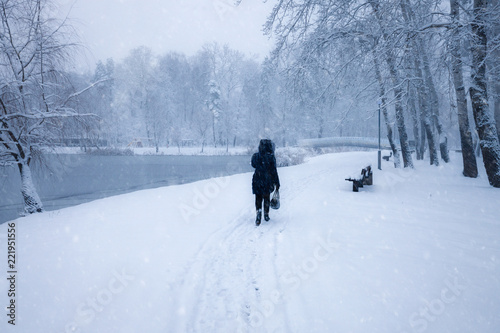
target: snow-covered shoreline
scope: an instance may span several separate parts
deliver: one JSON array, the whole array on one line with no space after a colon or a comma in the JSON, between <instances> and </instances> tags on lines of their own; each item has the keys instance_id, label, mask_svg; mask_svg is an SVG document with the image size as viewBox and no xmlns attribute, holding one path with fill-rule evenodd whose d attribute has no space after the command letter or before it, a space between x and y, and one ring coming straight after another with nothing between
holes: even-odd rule
<instances>
[{"instance_id":1,"label":"snow-covered shoreline","mask_svg":"<svg viewBox=\"0 0 500 333\"><path fill-rule=\"evenodd\" d=\"M231 155L248 155L250 150L248 147L232 147L226 148L225 146L221 147L205 146L202 153L202 147L183 147L179 148L175 146L171 146L167 147L160 147L158 153L154 147L138 147L100 148L104 151L111 149L115 149L118 151L131 151L135 155L204 155L208 156ZM57 147L53 149L53 153L60 154L86 154L86 151L79 147ZM96 151L96 148L89 147L88 149L92 151Z\"/></svg>"}]
</instances>

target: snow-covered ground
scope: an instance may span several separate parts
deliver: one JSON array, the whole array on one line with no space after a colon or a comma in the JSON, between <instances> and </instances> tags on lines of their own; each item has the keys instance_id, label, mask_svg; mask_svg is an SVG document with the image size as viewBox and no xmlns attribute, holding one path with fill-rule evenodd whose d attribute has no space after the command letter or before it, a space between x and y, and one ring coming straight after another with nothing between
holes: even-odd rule
<instances>
[{"instance_id":1,"label":"snow-covered ground","mask_svg":"<svg viewBox=\"0 0 500 333\"><path fill-rule=\"evenodd\" d=\"M345 178L369 163L376 167L376 151L325 155L312 158L305 164L279 169L281 184L281 209L271 212L271 220L255 228L250 173L130 193L16 220L16 327L8 324L9 317L4 314L0 324L0 332L395 332L498 332L500 328L500 191L489 186L483 173L479 179L467 179L461 176L460 155L455 155L451 164L433 167L417 162L415 170L397 170L384 161L382 172L374 169L374 184L354 193ZM0 225L0 266L7 277L7 232L9 225ZM7 307L10 281L2 277L0 281L0 303Z\"/></svg>"}]
</instances>

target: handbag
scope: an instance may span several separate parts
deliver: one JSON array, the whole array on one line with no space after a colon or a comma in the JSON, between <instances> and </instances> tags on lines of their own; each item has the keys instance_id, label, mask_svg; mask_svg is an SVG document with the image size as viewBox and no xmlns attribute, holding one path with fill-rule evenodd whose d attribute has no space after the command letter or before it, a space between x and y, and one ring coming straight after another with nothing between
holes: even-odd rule
<instances>
[{"instance_id":1,"label":"handbag","mask_svg":"<svg viewBox=\"0 0 500 333\"><path fill-rule=\"evenodd\" d=\"M270 204L270 207L274 209L279 209L280 207L280 198L279 191L277 188L273 194Z\"/></svg>"}]
</instances>

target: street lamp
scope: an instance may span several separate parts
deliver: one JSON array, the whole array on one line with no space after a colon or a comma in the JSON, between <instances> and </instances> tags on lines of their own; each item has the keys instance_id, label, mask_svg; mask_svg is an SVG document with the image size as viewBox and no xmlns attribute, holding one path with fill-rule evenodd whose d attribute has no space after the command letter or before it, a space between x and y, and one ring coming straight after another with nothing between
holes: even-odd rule
<instances>
[{"instance_id":1,"label":"street lamp","mask_svg":"<svg viewBox=\"0 0 500 333\"><path fill-rule=\"evenodd\" d=\"M377 101L378 105L378 169L381 170L381 113L381 107L382 101L380 97Z\"/></svg>"}]
</instances>

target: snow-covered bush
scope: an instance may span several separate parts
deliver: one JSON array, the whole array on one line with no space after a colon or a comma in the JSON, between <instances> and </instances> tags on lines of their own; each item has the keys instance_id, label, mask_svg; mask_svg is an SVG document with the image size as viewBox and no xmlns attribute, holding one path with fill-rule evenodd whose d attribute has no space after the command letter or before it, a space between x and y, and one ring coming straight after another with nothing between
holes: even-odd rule
<instances>
[{"instance_id":1,"label":"snow-covered bush","mask_svg":"<svg viewBox=\"0 0 500 333\"><path fill-rule=\"evenodd\" d=\"M278 167L291 166L301 164L304 162L305 158L314 155L313 152L304 148L296 147L285 147L281 148L276 148L275 154Z\"/></svg>"}]
</instances>

